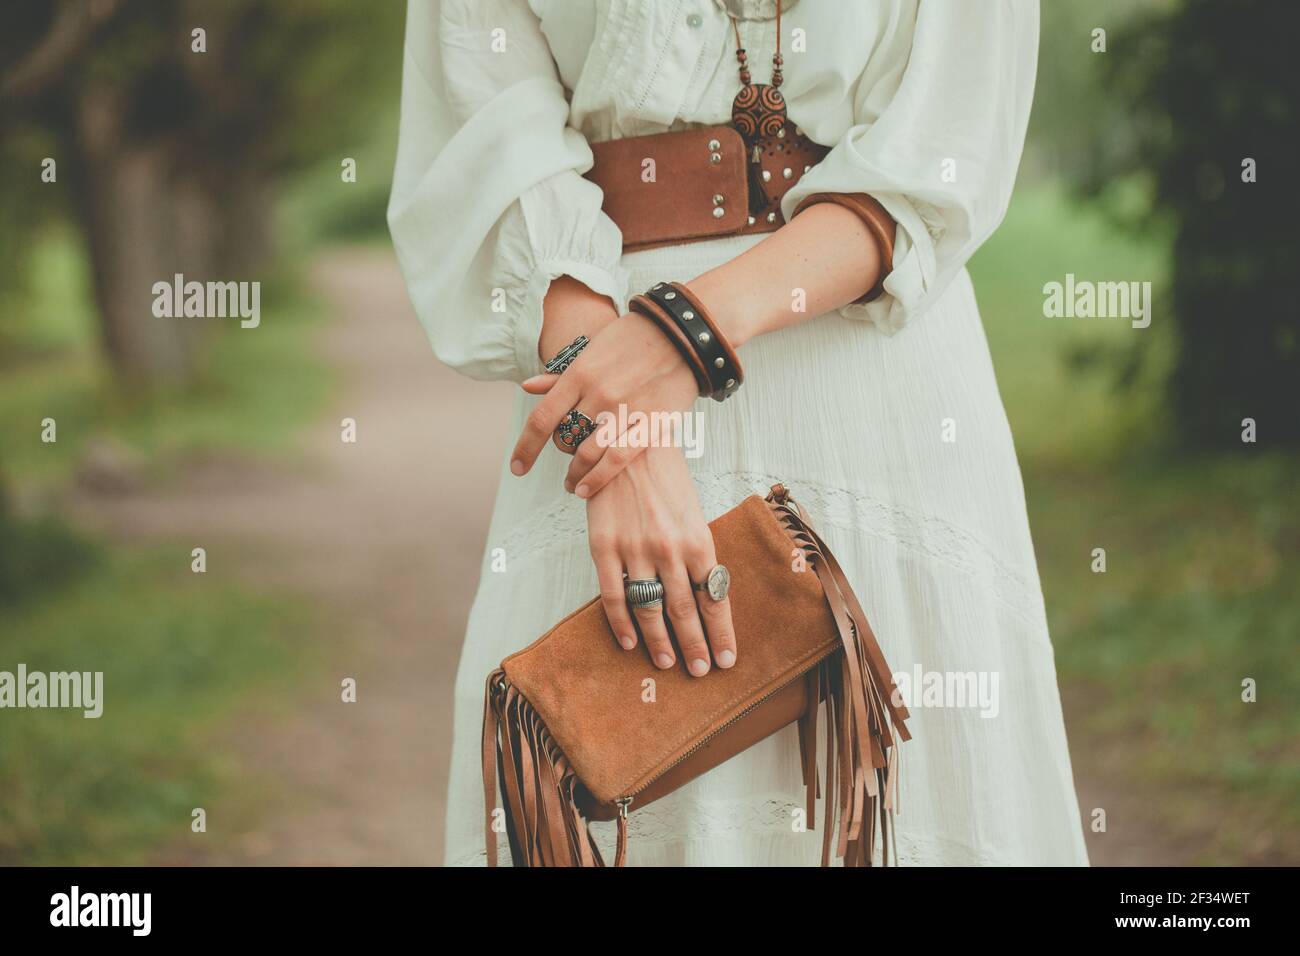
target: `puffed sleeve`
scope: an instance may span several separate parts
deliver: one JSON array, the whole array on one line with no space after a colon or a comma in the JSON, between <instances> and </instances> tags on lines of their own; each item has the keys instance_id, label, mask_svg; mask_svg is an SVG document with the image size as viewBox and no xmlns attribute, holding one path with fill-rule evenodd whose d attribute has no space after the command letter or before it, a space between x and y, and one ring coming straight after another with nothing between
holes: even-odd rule
<instances>
[{"instance_id":1,"label":"puffed sleeve","mask_svg":"<svg viewBox=\"0 0 1300 956\"><path fill-rule=\"evenodd\" d=\"M601 210L603 192L580 175L592 165L592 152L582 134L568 126L569 105L538 21L525 0L414 0L407 6L399 143L387 218L398 258L415 310L440 360L473 378L521 380L541 371L537 350L544 296L553 278L568 274L606 297L621 311L626 302L626 276L619 267L623 239L617 226Z\"/></svg>"},{"instance_id":2,"label":"puffed sleeve","mask_svg":"<svg viewBox=\"0 0 1300 956\"><path fill-rule=\"evenodd\" d=\"M804 198L816 193L865 193L874 197L897 222L892 271L883 282L883 294L872 301L842 307L845 317L865 320L892 334L936 300L1001 220L1008 205L1024 141L1035 77L1038 33L1038 0L994 0L978 3L938 3L922 1L918 6L910 50L898 51L897 65L869 64L854 93L854 123L823 160L783 196L782 211L788 221Z\"/></svg>"}]
</instances>

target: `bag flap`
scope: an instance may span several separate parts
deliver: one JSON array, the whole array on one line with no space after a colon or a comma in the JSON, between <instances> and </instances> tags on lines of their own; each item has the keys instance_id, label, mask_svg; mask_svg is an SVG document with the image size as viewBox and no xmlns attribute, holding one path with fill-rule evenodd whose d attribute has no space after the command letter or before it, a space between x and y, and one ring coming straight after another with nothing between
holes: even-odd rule
<instances>
[{"instance_id":1,"label":"bag flap","mask_svg":"<svg viewBox=\"0 0 1300 956\"><path fill-rule=\"evenodd\" d=\"M736 664L726 671L715 666L704 678L689 677L679 659L670 670L659 670L649 661L643 641L630 653L618 646L598 598L581 607L529 647L505 659L502 666L509 681L525 696L560 746L580 780L597 800L607 803L637 791L766 694L779 689L840 646L840 639L816 572L796 561L795 545L762 497L752 496L711 523L718 561L728 567L731 576L730 599L738 651Z\"/></svg>"}]
</instances>

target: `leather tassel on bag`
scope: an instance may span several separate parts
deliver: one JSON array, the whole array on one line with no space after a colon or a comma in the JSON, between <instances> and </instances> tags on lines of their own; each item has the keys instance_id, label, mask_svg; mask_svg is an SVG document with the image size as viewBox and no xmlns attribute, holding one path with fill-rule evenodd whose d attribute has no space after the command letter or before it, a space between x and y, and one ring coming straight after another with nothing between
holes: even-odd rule
<instances>
[{"instance_id":1,"label":"leather tassel on bag","mask_svg":"<svg viewBox=\"0 0 1300 956\"><path fill-rule=\"evenodd\" d=\"M733 668L698 679L666 671L656 675L660 697L677 701L669 709L640 703L643 660L616 647L598 599L576 611L530 647L510 657L487 678L482 742L487 864L497 865L497 834L505 832L515 866L605 866L605 861L588 827L588 820L617 820L616 867L626 864L628 812L672 791L791 723L797 724L809 830L815 829L817 799L824 798L822 866L829 865L833 854L849 867L898 860L892 824L898 801L898 743L911 738L904 724L908 716L863 610L837 561L781 484L764 499L752 497L711 524L720 560L731 568L733 617L743 654ZM824 786L817 767L818 724L825 711ZM798 574L789 559L798 554L814 575ZM597 641L612 652L593 651Z\"/></svg>"}]
</instances>

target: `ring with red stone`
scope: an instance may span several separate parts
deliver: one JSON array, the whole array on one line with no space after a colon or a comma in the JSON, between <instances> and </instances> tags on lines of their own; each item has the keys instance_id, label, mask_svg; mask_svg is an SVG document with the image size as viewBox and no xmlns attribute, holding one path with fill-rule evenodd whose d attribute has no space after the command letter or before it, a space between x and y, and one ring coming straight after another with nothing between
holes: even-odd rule
<instances>
[{"instance_id":1,"label":"ring with red stone","mask_svg":"<svg viewBox=\"0 0 1300 956\"><path fill-rule=\"evenodd\" d=\"M575 408L569 411L556 429L555 433L560 443L569 451L574 451L595 429L595 422Z\"/></svg>"}]
</instances>

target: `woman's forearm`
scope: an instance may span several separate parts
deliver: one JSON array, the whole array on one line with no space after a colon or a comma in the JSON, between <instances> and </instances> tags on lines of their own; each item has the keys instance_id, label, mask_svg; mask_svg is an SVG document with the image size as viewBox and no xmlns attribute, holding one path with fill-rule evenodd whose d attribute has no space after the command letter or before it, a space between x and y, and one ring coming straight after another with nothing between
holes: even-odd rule
<instances>
[{"instance_id":1,"label":"woman's forearm","mask_svg":"<svg viewBox=\"0 0 1300 956\"><path fill-rule=\"evenodd\" d=\"M805 209L797 217L740 256L686 283L705 303L734 347L755 336L804 321L858 299L877 283L882 266L879 245L860 217L840 206L824 202ZM554 279L545 300L543 326L537 349L544 362L581 334L592 338L619 314L611 302L568 275Z\"/></svg>"},{"instance_id":2,"label":"woman's forearm","mask_svg":"<svg viewBox=\"0 0 1300 956\"><path fill-rule=\"evenodd\" d=\"M848 209L827 202L807 207L797 217L736 258L686 283L707 307L732 344L737 347L754 336L796 324L855 301L874 287L880 277L883 262L877 242L863 221Z\"/></svg>"}]
</instances>

